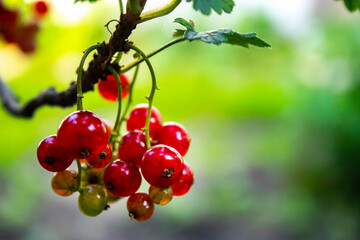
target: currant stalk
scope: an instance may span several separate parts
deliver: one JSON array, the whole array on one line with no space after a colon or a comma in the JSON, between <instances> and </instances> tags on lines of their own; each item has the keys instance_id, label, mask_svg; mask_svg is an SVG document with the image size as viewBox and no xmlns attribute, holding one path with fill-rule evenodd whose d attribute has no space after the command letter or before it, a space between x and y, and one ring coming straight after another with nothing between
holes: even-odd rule
<instances>
[{"instance_id":1,"label":"currant stalk","mask_svg":"<svg viewBox=\"0 0 360 240\"><path fill-rule=\"evenodd\" d=\"M152 105L153 100L155 92L156 89L160 89L157 86L155 74L154 70L151 63L145 53L140 49L134 45L130 45L130 49L132 49L141 55L148 67L151 74L152 81L152 85L150 94L147 98L149 103L148 105L148 109L147 114L145 126L144 128L146 137L146 145L148 149L151 147L150 143L149 128L150 124L150 120Z\"/></svg>"},{"instance_id":2,"label":"currant stalk","mask_svg":"<svg viewBox=\"0 0 360 240\"><path fill-rule=\"evenodd\" d=\"M152 10L151 10L140 15L141 20L138 22L140 23L153 19L159 17L169 14L171 12L180 4L181 0L172 0L172 1L165 5L159 8Z\"/></svg>"},{"instance_id":3,"label":"currant stalk","mask_svg":"<svg viewBox=\"0 0 360 240\"><path fill-rule=\"evenodd\" d=\"M83 68L85 61L87 57L92 51L101 47L101 45L99 44L95 44L97 45L94 45L85 50L84 54L80 62L80 64L77 71L77 110L83 110L82 98L84 98L82 90L82 76ZM78 182L77 191L80 191L81 189L81 184L80 186L82 170L81 164L79 159L76 159L78 170L78 176L77 174Z\"/></svg>"},{"instance_id":4,"label":"currant stalk","mask_svg":"<svg viewBox=\"0 0 360 240\"><path fill-rule=\"evenodd\" d=\"M132 102L133 89L135 82L137 78L139 67L139 65L137 65L135 69L135 70L129 89L129 95L127 104L124 110L121 118L120 123L119 129L121 129L121 124L126 120L126 116Z\"/></svg>"},{"instance_id":5,"label":"currant stalk","mask_svg":"<svg viewBox=\"0 0 360 240\"><path fill-rule=\"evenodd\" d=\"M122 51L118 52L118 54L116 56L115 61L114 59L113 64L118 64L120 61L123 55L123 52Z\"/></svg>"},{"instance_id":6,"label":"currant stalk","mask_svg":"<svg viewBox=\"0 0 360 240\"><path fill-rule=\"evenodd\" d=\"M94 45L85 50L84 54L81 60L79 67L77 71L77 110L83 110L82 98L85 96L83 96L82 87L82 76L83 68L85 61L87 57L92 51L101 47L100 43L96 45Z\"/></svg>"},{"instance_id":7,"label":"currant stalk","mask_svg":"<svg viewBox=\"0 0 360 240\"><path fill-rule=\"evenodd\" d=\"M187 40L183 37L176 39L165 44L159 48L155 50L147 55L145 56L148 58L152 57L153 56L171 46L175 44ZM124 73L130 70L131 69L146 60L144 58L140 58L121 68L121 73Z\"/></svg>"},{"instance_id":8,"label":"currant stalk","mask_svg":"<svg viewBox=\"0 0 360 240\"><path fill-rule=\"evenodd\" d=\"M131 12L129 13L133 14L140 15L144 8L146 3L146 0L128 0L127 3L127 13Z\"/></svg>"},{"instance_id":9,"label":"currant stalk","mask_svg":"<svg viewBox=\"0 0 360 240\"><path fill-rule=\"evenodd\" d=\"M123 14L124 12L123 3L122 5L122 0L119 0L120 13Z\"/></svg>"},{"instance_id":10,"label":"currant stalk","mask_svg":"<svg viewBox=\"0 0 360 240\"><path fill-rule=\"evenodd\" d=\"M117 83L118 89L118 108L115 123L113 130L113 132L109 140L109 143L113 143L113 150L114 152L115 148L114 138L120 135L120 124L121 120L120 115L121 117L122 103L122 91L121 82L118 74L114 68L110 65L108 65L107 68L113 75L115 78Z\"/></svg>"}]
</instances>

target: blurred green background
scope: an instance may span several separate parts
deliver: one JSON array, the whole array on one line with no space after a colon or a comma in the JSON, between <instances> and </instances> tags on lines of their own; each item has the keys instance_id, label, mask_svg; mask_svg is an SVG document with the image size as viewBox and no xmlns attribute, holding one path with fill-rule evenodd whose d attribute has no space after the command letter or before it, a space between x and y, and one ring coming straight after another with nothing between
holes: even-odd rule
<instances>
[{"instance_id":1,"label":"blurred green background","mask_svg":"<svg viewBox=\"0 0 360 240\"><path fill-rule=\"evenodd\" d=\"M360 74L360 47L359 14L347 12L342 2L328 1L269 1L237 0L233 14L204 16L192 10L191 5L184 2L171 15L139 25L130 39L147 53L171 40L171 32L178 27L172 20L178 17L193 19L199 31L228 27L240 32L255 32L272 44L272 49L244 48L229 46L217 46L194 42L176 45L151 59L157 75L160 90L156 93L154 104L161 112L164 120L181 122L188 130L192 139L191 147L184 159L192 165L196 183L187 195L174 198L169 205L156 208L152 219L144 223L133 222L128 218L124 199L94 219L86 217L77 208L77 192L67 199L57 195L49 188L52 174L41 168L36 159L36 149L39 142L48 135L55 134L60 121L76 107L64 109L45 107L37 111L32 120L24 120L8 115L2 107L0 111L0 239L204 239L349 239L360 239ZM38 38L38 48L35 54L26 57L14 46L0 43L0 73L24 103L47 87L54 86L59 90L65 89L74 78L83 51L91 45L109 39L110 34L103 25L118 16L117 0L103 0L94 4L72 4L72 0L50 1L51 11L43 22ZM84 107L114 122L117 105L103 100L96 91L85 94ZM134 104L143 102L150 89L150 75L142 64L134 95ZM25 19L29 18L31 1L4 0L8 6L21 6ZM124 65L133 58L129 53L124 59ZM149 8L160 3L149 0Z\"/></svg>"}]
</instances>

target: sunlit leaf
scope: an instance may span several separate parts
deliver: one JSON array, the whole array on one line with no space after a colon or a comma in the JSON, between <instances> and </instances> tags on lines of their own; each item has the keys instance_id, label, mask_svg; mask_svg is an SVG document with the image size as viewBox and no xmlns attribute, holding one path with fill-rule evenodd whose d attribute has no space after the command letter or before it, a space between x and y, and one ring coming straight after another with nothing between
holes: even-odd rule
<instances>
[{"instance_id":1,"label":"sunlit leaf","mask_svg":"<svg viewBox=\"0 0 360 240\"><path fill-rule=\"evenodd\" d=\"M189 22L182 18L178 18L174 21L184 26L186 30L183 34L186 40L193 41L200 40L206 43L212 43L210 44L220 45L224 43L241 46L247 48L251 45L259 47L271 47L271 45L264 40L256 36L256 33L248 33L244 34L236 32L230 29L219 29L210 31L202 32L198 32L195 30L193 22ZM177 30L177 36L180 36L181 31Z\"/></svg>"},{"instance_id":2,"label":"sunlit leaf","mask_svg":"<svg viewBox=\"0 0 360 240\"><path fill-rule=\"evenodd\" d=\"M196 10L198 10L205 15L210 15L212 10L213 10L219 14L223 13L221 12L231 13L232 10L235 4L233 0L187 0L187 2L193 2L193 8Z\"/></svg>"}]
</instances>

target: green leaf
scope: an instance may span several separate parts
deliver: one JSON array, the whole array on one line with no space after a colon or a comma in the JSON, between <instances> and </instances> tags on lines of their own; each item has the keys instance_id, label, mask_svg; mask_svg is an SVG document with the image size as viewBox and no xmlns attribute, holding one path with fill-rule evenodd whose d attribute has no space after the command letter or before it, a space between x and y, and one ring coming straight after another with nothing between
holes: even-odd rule
<instances>
[{"instance_id":1,"label":"green leaf","mask_svg":"<svg viewBox=\"0 0 360 240\"><path fill-rule=\"evenodd\" d=\"M74 4L75 3L80 2L90 2L91 3L99 1L100 0L75 0Z\"/></svg>"},{"instance_id":2,"label":"green leaf","mask_svg":"<svg viewBox=\"0 0 360 240\"><path fill-rule=\"evenodd\" d=\"M357 10L360 9L360 0L344 0L344 3L347 9L352 12Z\"/></svg>"},{"instance_id":3,"label":"green leaf","mask_svg":"<svg viewBox=\"0 0 360 240\"><path fill-rule=\"evenodd\" d=\"M212 10L213 10L219 14L221 14L223 11L227 13L231 13L233 8L235 4L233 0L187 0L187 2L193 2L193 8L196 10L200 10L202 14L206 15L210 15Z\"/></svg>"},{"instance_id":4,"label":"green leaf","mask_svg":"<svg viewBox=\"0 0 360 240\"><path fill-rule=\"evenodd\" d=\"M264 40L256 36L256 33L249 33L243 34L232 31L230 34L230 32L225 34L226 35L228 40L225 43L242 46L248 48L249 46L249 44L254 46L261 47L271 47L271 45Z\"/></svg>"},{"instance_id":5,"label":"green leaf","mask_svg":"<svg viewBox=\"0 0 360 240\"><path fill-rule=\"evenodd\" d=\"M184 26L186 29L182 36L187 40L192 41L199 40L211 44L220 45L224 43L241 46L247 48L251 45L259 47L271 47L271 45L264 40L256 36L256 33L250 33L242 34L234 31L230 29L221 29L203 32L196 32L193 22L189 22L182 18L178 18L174 21ZM177 37L182 31L177 30Z\"/></svg>"},{"instance_id":6,"label":"green leaf","mask_svg":"<svg viewBox=\"0 0 360 240\"><path fill-rule=\"evenodd\" d=\"M186 19L181 18L177 18L173 21L180 24L184 26L187 30L194 31L194 24L192 20L188 21L184 20Z\"/></svg>"}]
</instances>

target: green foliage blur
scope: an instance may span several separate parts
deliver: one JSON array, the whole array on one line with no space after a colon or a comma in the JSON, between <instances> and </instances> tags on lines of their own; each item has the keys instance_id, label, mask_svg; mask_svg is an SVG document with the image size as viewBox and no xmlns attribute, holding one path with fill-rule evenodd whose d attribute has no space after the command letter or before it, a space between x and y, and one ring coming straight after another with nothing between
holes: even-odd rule
<instances>
[{"instance_id":1,"label":"green foliage blur","mask_svg":"<svg viewBox=\"0 0 360 240\"><path fill-rule=\"evenodd\" d=\"M360 190L359 186L360 154L360 46L359 15L348 13L340 2L331 2L318 13L315 7L309 16L309 22L303 30L287 32L273 20L272 16L261 11L246 12L236 5L233 14L205 17L191 10L190 4L186 4L166 17L147 22L137 27L130 39L147 53L171 40L171 32L179 26L171 22L177 17L192 18L199 32L224 27L243 33L255 32L272 45L272 49L246 48L231 46L215 46L199 42L181 43L151 58L161 90L156 92L154 105L161 111L164 121L178 121L187 128L192 138L190 149L185 158L194 168L195 184L187 195L173 199L170 205L156 208L152 219L141 225L129 221L123 200L96 218L83 217L77 206L77 193L68 198L57 197L50 187L52 174L41 168L36 159L36 149L39 142L48 135L55 134L62 119L77 107L66 109L43 107L29 120L11 116L1 107L0 112L0 239L110 239L114 232L123 230L122 236L137 239L160 239L165 238L176 239L180 233L189 238L228 239L358 239L360 232ZM113 6L116 1L101 1L92 5L84 4L89 10L77 21L62 18L55 5L42 24L36 53L30 56L23 55L15 46L0 42L0 74L14 90L21 102L25 102L49 86L63 91L76 77L75 72L83 52L89 46L109 39L110 34L104 26L109 20L117 18L119 9ZM113 122L115 117L117 106L102 99L96 90L85 94L84 107ZM150 76L145 65L141 65L139 78L134 93L134 104L145 102L150 90ZM132 59L132 53L128 53L120 64L129 63ZM14 6L23 1L3 1ZM84 225L96 227L79 232ZM25 18L29 16L29 11L24 2ZM114 22L108 26L113 31ZM168 235L159 234L160 229Z\"/></svg>"}]
</instances>

